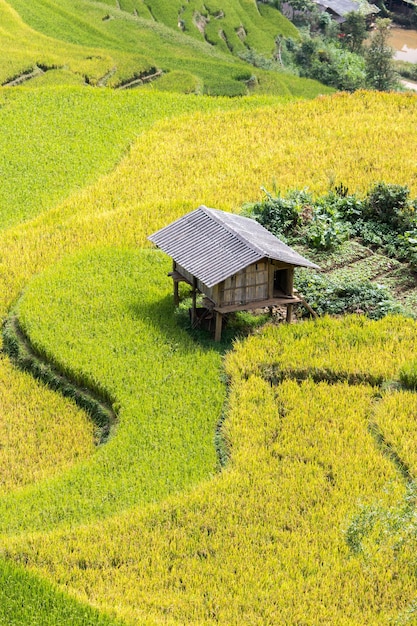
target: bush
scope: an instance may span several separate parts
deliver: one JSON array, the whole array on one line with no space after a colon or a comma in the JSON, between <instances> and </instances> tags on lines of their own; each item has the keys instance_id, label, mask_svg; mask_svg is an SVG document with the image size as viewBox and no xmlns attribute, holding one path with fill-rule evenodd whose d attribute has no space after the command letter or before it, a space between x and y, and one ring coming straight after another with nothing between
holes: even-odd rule
<instances>
[{"instance_id":1,"label":"bush","mask_svg":"<svg viewBox=\"0 0 417 626\"><path fill-rule=\"evenodd\" d=\"M349 228L338 219L338 213L326 211L321 206L314 210L312 219L307 234L307 241L310 247L320 250L331 250L339 246L342 242L348 238L350 232Z\"/></svg>"},{"instance_id":2,"label":"bush","mask_svg":"<svg viewBox=\"0 0 417 626\"><path fill-rule=\"evenodd\" d=\"M286 241L304 243L315 249L322 250L334 249L351 234L349 225L343 222L336 203L341 199L335 194L330 194L314 202L312 196L306 189L289 191L286 197L282 197L279 193L276 197L264 189L266 196L265 201L244 205L244 212L254 218L266 228L278 237Z\"/></svg>"},{"instance_id":3,"label":"bush","mask_svg":"<svg viewBox=\"0 0 417 626\"><path fill-rule=\"evenodd\" d=\"M342 218L351 223L354 223L363 216L365 209L365 202L355 195L350 195L346 194L342 196L335 193L333 194L329 194L330 200L336 208ZM331 200L333 196L334 200Z\"/></svg>"},{"instance_id":4,"label":"bush","mask_svg":"<svg viewBox=\"0 0 417 626\"><path fill-rule=\"evenodd\" d=\"M285 240L289 237L294 237L303 218L303 210L311 205L312 201L312 196L306 189L302 190L293 190L288 193L286 199L279 194L275 197L265 189L263 189L266 196L266 200L252 204L246 204L243 208L245 214L249 215L255 219L276 236Z\"/></svg>"},{"instance_id":5,"label":"bush","mask_svg":"<svg viewBox=\"0 0 417 626\"><path fill-rule=\"evenodd\" d=\"M323 83L341 90L353 91L364 87L366 75L365 68L365 63L364 58L333 42L326 41L318 37L313 39L309 38L303 40L295 53L295 60L300 68L300 75L318 80Z\"/></svg>"},{"instance_id":6,"label":"bush","mask_svg":"<svg viewBox=\"0 0 417 626\"><path fill-rule=\"evenodd\" d=\"M379 182L374 185L369 192L367 196L367 216L370 218L393 227L398 231L402 231L411 226L414 218L414 208L411 204L409 198L409 190L407 186L395 184L388 184L384 182Z\"/></svg>"}]
</instances>

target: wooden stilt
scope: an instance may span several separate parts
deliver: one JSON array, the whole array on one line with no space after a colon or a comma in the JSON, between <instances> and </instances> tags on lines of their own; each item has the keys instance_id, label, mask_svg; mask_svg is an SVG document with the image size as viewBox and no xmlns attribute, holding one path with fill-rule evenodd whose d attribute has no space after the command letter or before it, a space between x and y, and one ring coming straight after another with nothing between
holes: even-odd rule
<instances>
[{"instance_id":1,"label":"wooden stilt","mask_svg":"<svg viewBox=\"0 0 417 626\"><path fill-rule=\"evenodd\" d=\"M287 306L286 321L287 323L291 323L292 319L293 304L288 304Z\"/></svg>"},{"instance_id":2,"label":"wooden stilt","mask_svg":"<svg viewBox=\"0 0 417 626\"><path fill-rule=\"evenodd\" d=\"M196 309L197 289L197 281L195 277L193 277L192 294L192 304L191 319L191 323L193 327L194 327L196 320Z\"/></svg>"},{"instance_id":3,"label":"wooden stilt","mask_svg":"<svg viewBox=\"0 0 417 626\"><path fill-rule=\"evenodd\" d=\"M215 335L215 341L218 342L221 340L222 326L222 314L216 311Z\"/></svg>"},{"instance_id":4,"label":"wooden stilt","mask_svg":"<svg viewBox=\"0 0 417 626\"><path fill-rule=\"evenodd\" d=\"M179 302L179 282L176 278L177 271L176 262L177 261L173 260L173 267L171 275L173 279L173 286L174 306L178 308Z\"/></svg>"}]
</instances>

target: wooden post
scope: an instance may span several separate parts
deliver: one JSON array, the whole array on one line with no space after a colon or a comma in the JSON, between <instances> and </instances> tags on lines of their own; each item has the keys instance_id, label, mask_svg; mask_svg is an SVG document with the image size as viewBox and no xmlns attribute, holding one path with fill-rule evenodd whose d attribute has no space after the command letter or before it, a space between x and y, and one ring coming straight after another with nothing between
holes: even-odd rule
<instances>
[{"instance_id":1,"label":"wooden post","mask_svg":"<svg viewBox=\"0 0 417 626\"><path fill-rule=\"evenodd\" d=\"M221 340L222 326L222 314L216 311L215 335L215 341L218 342Z\"/></svg>"},{"instance_id":2,"label":"wooden post","mask_svg":"<svg viewBox=\"0 0 417 626\"><path fill-rule=\"evenodd\" d=\"M177 307L179 306L179 283L178 281L174 279L173 283L174 291L174 306Z\"/></svg>"},{"instance_id":3,"label":"wooden post","mask_svg":"<svg viewBox=\"0 0 417 626\"><path fill-rule=\"evenodd\" d=\"M191 321L193 328L196 320L196 308L197 288L197 280L195 276L193 276L192 293L192 304Z\"/></svg>"},{"instance_id":4,"label":"wooden post","mask_svg":"<svg viewBox=\"0 0 417 626\"><path fill-rule=\"evenodd\" d=\"M268 298L272 299L274 295L274 279L275 267L272 263L272 260L270 259L267 267L268 269Z\"/></svg>"},{"instance_id":5,"label":"wooden post","mask_svg":"<svg viewBox=\"0 0 417 626\"><path fill-rule=\"evenodd\" d=\"M177 307L179 306L179 281L175 279L176 265L176 263L174 259L173 262L173 288L174 302L174 306Z\"/></svg>"},{"instance_id":6,"label":"wooden post","mask_svg":"<svg viewBox=\"0 0 417 626\"><path fill-rule=\"evenodd\" d=\"M293 306L292 304L288 304L287 306L286 321L287 323L291 323L292 319L292 314Z\"/></svg>"}]
</instances>

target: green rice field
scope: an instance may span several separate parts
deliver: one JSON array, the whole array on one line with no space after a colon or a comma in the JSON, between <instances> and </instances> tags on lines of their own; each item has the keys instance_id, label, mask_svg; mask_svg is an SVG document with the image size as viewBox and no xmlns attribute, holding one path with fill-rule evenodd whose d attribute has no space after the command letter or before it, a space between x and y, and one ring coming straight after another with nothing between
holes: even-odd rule
<instances>
[{"instance_id":1,"label":"green rice field","mask_svg":"<svg viewBox=\"0 0 417 626\"><path fill-rule=\"evenodd\" d=\"M169 258L151 246L146 236L201 204L237 213L245 202L259 200L262 186L283 190L307 187L315 194L325 193L333 180L361 193L379 179L406 185L417 195L415 156L417 97L409 94L333 93L318 83L247 65L237 54L247 45L269 54L276 34L297 35L275 7L246 0L180 4L154 0L90 1L0 0L0 173L0 310L3 327L0 356L0 624L11 626L292 625L399 625L416 623L416 361L416 320L395 315L376 322L359 315L285 325L262 320L249 334L247 318L238 318L219 344L189 328L186 285L181 288L184 305L174 309ZM389 270L394 285L397 270L380 254L369 259L357 242L344 243L344 263L335 269L329 255L324 271L373 278ZM90 415L92 404L112 414L105 438ZM142 81L129 90L120 88L133 79ZM245 82L256 72L254 90ZM162 70L154 80L143 79Z\"/></svg>"}]
</instances>

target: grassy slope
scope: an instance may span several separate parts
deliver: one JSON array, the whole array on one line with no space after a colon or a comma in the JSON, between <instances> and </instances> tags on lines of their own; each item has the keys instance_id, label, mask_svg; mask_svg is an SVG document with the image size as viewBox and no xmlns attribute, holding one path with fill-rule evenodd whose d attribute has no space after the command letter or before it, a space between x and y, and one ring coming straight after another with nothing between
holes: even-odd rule
<instances>
[{"instance_id":1,"label":"grassy slope","mask_svg":"<svg viewBox=\"0 0 417 626\"><path fill-rule=\"evenodd\" d=\"M259 185L275 179L281 181L283 189L309 182L316 191L325 191L330 173L352 188L366 189L372 181L396 171L398 183L408 181L413 188L413 142L416 99L411 97L358 94L267 108L245 112L215 113L162 122L144 134L114 174L31 224L1 233L3 257L1 308L3 314L30 278L68 254L88 248L77 260L64 261L63 322L67 316L66 295L74 292L88 268L92 269L93 283L73 311L88 314L91 294L106 256L115 263L116 251L88 252L91 247L113 246L125 248L121 257L136 281L138 252L127 249L144 243L146 234L201 202L229 210L259 193ZM24 536L15 547L7 538L8 554L66 582L77 596L106 608L118 604L117 612L133 621L153 622L164 615L169 622L212 623L217 617L226 624L257 620L275 623L278 615L294 620L294 600L309 589L309 606L314 607L316 593L329 599L321 607L323 619L337 618L336 623L373 623L379 601L390 612L410 599L410 579L397 578L404 588L399 596L397 583L388 584L381 569L373 573L385 589L383 596L376 593L358 561L350 561L336 589L343 590L347 578L359 577L364 593L352 610L353 617L344 617L352 595L349 587L341 594L336 613L331 613L330 577L334 584L333 556L318 588L314 584L315 565L305 564L314 573L304 581L295 577L292 585L274 591L269 584L279 572L273 541L270 554L265 532L276 517L277 486L287 463L268 466L266 486L255 466L248 475L248 455L239 457L239 441L246 447L244 419L232 437L236 468L190 494L144 512L135 509L98 526L84 527L85 546L78 542L80 528L69 534ZM77 315L67 318L71 326L58 328L55 338L52 333L61 302L52 300L61 279L59 265L28 291L25 318L43 348L70 369L76 369L85 354L83 374L91 377L103 374L110 344L95 364L89 362L93 327L80 334ZM57 519L53 493L47 510L40 511L38 494L49 487L47 483L0 500L3 531L38 527L51 511L50 525L66 525L70 519ZM256 411L245 407L248 399L237 405L236 418L270 415L273 423L274 399L256 383L253 394ZM117 511L143 496L126 486L119 498L102 480L102 513ZM156 301L163 303L170 290L162 266L155 265ZM299 555L309 551L308 544L290 545L288 553L282 553L281 562L295 562ZM115 318L109 311L94 312L104 337L110 319L114 324L121 313L119 308ZM391 478L397 484L387 465L375 460L382 482ZM310 486L297 474L302 498L294 504L302 507ZM265 556L265 550L271 558L263 576L258 576L262 568L257 556ZM236 590L254 588L243 606ZM125 411L135 392L117 398ZM13 374L4 360L1 375L13 382ZM396 128L398 153L392 153L390 135ZM334 556L340 552L343 543L336 531ZM110 372L107 384L124 375L122 371ZM175 490L174 474L164 476L164 490L169 480ZM243 522L246 531L236 546L236 536ZM166 408L159 395L157 410L164 416ZM265 393L265 411L258 411L261 394ZM72 353L65 350L70 336L75 342ZM37 297L46 296L42 315ZM162 333L160 350L166 350L166 334ZM128 297L121 309L133 312ZM260 445L259 470L266 455ZM331 519L336 501L323 516ZM286 597L286 614L277 597ZM214 593L207 585L217 575ZM138 320L125 318L134 330ZM159 541L170 547L168 552L161 551ZM248 550L241 570L243 548ZM377 158L373 148L377 142L380 148ZM350 511L354 512L357 500L355 495ZM282 523L290 513L284 507ZM221 596L225 580L231 583ZM73 502L79 489L74 482ZM140 584L137 573L146 571ZM60 485L69 485L64 475ZM367 129L359 136L359 126ZM161 187L161 179L171 182ZM96 545L104 547L97 555ZM221 548L215 537L222 537ZM96 541L98 531L103 543ZM324 401L318 396L317 407ZM165 459L163 451L159 467Z\"/></svg>"},{"instance_id":2,"label":"grassy slope","mask_svg":"<svg viewBox=\"0 0 417 626\"><path fill-rule=\"evenodd\" d=\"M241 107L242 103L228 99L211 100L207 98L195 99L167 94L163 96L157 93L141 94L137 91L115 92L108 90L95 91L90 89L61 87L54 90L3 89L0 93L0 122L2 129L0 140L0 166L3 177L0 189L0 228L13 225L31 218L51 208L69 195L112 169L138 135L159 119L194 111Z\"/></svg>"},{"instance_id":3,"label":"grassy slope","mask_svg":"<svg viewBox=\"0 0 417 626\"><path fill-rule=\"evenodd\" d=\"M15 567L10 563L0 562L0 623L9 626L40 626L61 626L65 624L76 626L120 626L121 622L105 615L83 603L78 602L59 591L49 583L42 581L37 577L33 576L22 568Z\"/></svg>"},{"instance_id":4,"label":"grassy slope","mask_svg":"<svg viewBox=\"0 0 417 626\"><path fill-rule=\"evenodd\" d=\"M13 45L13 72L9 66L9 53L6 45L3 54L3 70L0 63L0 76L9 77L18 73L17 68L26 69L36 63L61 67L69 65L72 71L87 77L93 85L108 74L105 83L111 86L138 75L146 68L159 67L166 71L180 70L198 78L198 88L209 94L240 95L247 93L247 88L244 79L248 78L255 70L228 52L169 27L162 23L139 17L106 5L86 0L58 2L39 0L30 3L12 0L7 5L3 3L0 8L7 18L6 35L19 43ZM312 96L330 91L314 81L305 81L291 75L256 70L258 81L255 91L266 92ZM274 33L289 30L289 23L280 18L276 24L269 14L265 19L258 14L257 40L261 41L268 40L273 45L272 29ZM27 27L10 8L9 5L17 10ZM182 82L178 80L176 90L182 90ZM83 45L89 48L81 58ZM109 12L113 19L102 20Z\"/></svg>"},{"instance_id":5,"label":"grassy slope","mask_svg":"<svg viewBox=\"0 0 417 626\"><path fill-rule=\"evenodd\" d=\"M270 56L275 48L275 39L278 34L297 38L298 34L293 25L276 10L262 5L258 6L253 0L227 0L219 3L214 0L205 3L200 0L193 0L185 6L179 0L171 2L164 0L148 0L148 5L153 17L174 29L177 28L178 18L182 19L185 32L201 40L204 38L214 45L218 46L226 51L230 50L235 53L250 48L254 49L263 54ZM206 20L205 28L199 29L196 24L200 15ZM236 34L241 29L241 38Z\"/></svg>"},{"instance_id":6,"label":"grassy slope","mask_svg":"<svg viewBox=\"0 0 417 626\"><path fill-rule=\"evenodd\" d=\"M129 77L135 72L143 71L150 67L151 63L146 54L142 58L139 54L127 55L118 49L116 44L109 52L110 43L103 34L98 33L96 37L92 37L90 32L87 40L92 44L78 45L75 37L75 44L55 37L50 37L29 27L9 4L3 0L0 4L1 31L0 46L1 53L0 60L0 83L5 83L25 72L32 70L36 64L45 67L64 67L72 74L83 78L87 77L92 83L96 82L116 66L120 77ZM84 30L88 30L89 26L87 21L84 25ZM108 50L102 47L107 44Z\"/></svg>"},{"instance_id":7,"label":"grassy slope","mask_svg":"<svg viewBox=\"0 0 417 626\"><path fill-rule=\"evenodd\" d=\"M285 345L291 356L308 347L307 334L313 338L313 344L326 345L326 366L336 377L341 371L337 357L342 346L355 371L392 376L392 372L384 369L388 354L396 353L397 365L415 354L415 323L396 320L368 325L360 319L353 322L310 324L302 329L285 329L284 337L277 328L239 347L228 369L232 384L226 432L232 449L232 463L224 473L190 493L171 498L158 507L132 509L101 523L8 541L4 552L18 561L28 561L46 576L60 578L78 598L94 602L106 610L114 608L129 623L157 624L162 618L168 624L293 624L297 623L384 624L412 599L415 587L412 569L396 563L396 554L388 550L382 563L372 555L363 566L362 555L349 552L344 532L361 506L397 507L406 489L392 462L376 446L369 427L375 417L386 411L389 425L392 420L392 393L381 394L370 386L305 382L300 386L289 380L275 389L259 375L256 365L266 357L273 358L277 341ZM395 406L396 415L407 432L409 395L405 394ZM313 351L306 366L315 371L322 361L321 354Z\"/></svg>"},{"instance_id":8,"label":"grassy slope","mask_svg":"<svg viewBox=\"0 0 417 626\"><path fill-rule=\"evenodd\" d=\"M116 99L102 95L95 103L91 97L77 92L39 94L22 97L18 93L4 95L2 129L4 142L2 147L4 180L12 184L3 186L4 192L1 202L4 212L3 226L10 225L46 210L76 188L84 185L111 167L131 138L154 121L155 117L172 114L178 103L170 100L167 107L154 100L145 100L144 110L138 112L134 97ZM141 24L140 34L134 33L128 19L129 28L111 19L107 33L102 27L102 7L87 16L86 5L82 5L83 17L73 14L74 4L44 2L20 4L21 10L33 10L32 19L40 18L43 27L35 28L41 32L49 13L54 30L51 37L34 32L10 9L11 2L0 4L2 31L2 61L0 65L0 79L5 81L38 64L63 68L36 79L33 84L79 82L86 76L94 84L116 67L117 71L109 79L109 84L114 84L150 67L156 60L148 51L155 46L160 52L157 61L163 68L181 68L190 75L197 73L196 86L208 91L234 94L243 92L242 84L235 80L236 64L214 52L207 57L206 47L198 46L158 25ZM109 621L86 608L77 605L36 580L7 566L2 566L3 588L7 594L2 598L0 619L9 623L92 623L103 624ZM29 276L45 266L60 247L50 246L48 230L43 223L34 256L28 251L33 241L31 225L21 231L22 238L16 232L5 233L6 255L2 260L1 277L11 288L4 292L3 305L8 306ZM325 90L315 83L259 72L260 83L259 90L306 96L313 96ZM7 360L1 359L0 375L7 385L7 401L19 400L16 392L20 375L12 370ZM26 389L35 402L51 407L48 394L31 382ZM69 249L76 249L79 226L64 235ZM139 9L139 15L148 18L150 13L145 6L132 1L130 9ZM34 408L20 404L19 408L22 421L26 410L33 418ZM17 131L19 140L19 159L12 147ZM23 125L31 141L25 143L19 132ZM110 101L115 117L104 110ZM255 43L254 34L248 31L248 42ZM64 227L60 219L56 225L61 234ZM270 22L276 21L276 13L267 16ZM16 422L14 427L17 435L22 426ZM277 21L278 30L289 27ZM14 502L11 513L19 515ZM157 103L157 114L149 113ZM80 132L81 127L88 128L88 134ZM104 144L112 149L104 154ZM99 127L107 131L102 134L96 131ZM186 110L185 100L179 108ZM86 221L81 229L90 228ZM244 66L238 63L238 73ZM112 200L113 209L118 200ZM50 124L43 123L46 116ZM13 257L17 264L9 263Z\"/></svg>"},{"instance_id":9,"label":"grassy slope","mask_svg":"<svg viewBox=\"0 0 417 626\"><path fill-rule=\"evenodd\" d=\"M247 110L244 117L238 112L203 115L163 123L141 136L131 154L114 173L95 188L89 189L58 209L23 228L3 233L2 307L3 315L31 276L66 254L85 247L107 244L120 245L143 245L147 234L201 202L224 209L238 207L240 203L259 194L259 183L281 178L286 186L299 186L307 180L319 186L318 191L326 189L328 183L326 173L337 166L337 177L352 187L368 187L371 176L364 178L363 161L371 165L375 158L373 148L376 141L381 147L378 166L373 175L376 179L389 173L400 165L407 169L402 173L398 170L398 182L412 181L413 164L412 137L415 130L413 122L416 100L407 96L359 95L322 99L315 103L299 103L251 112ZM389 123L397 128L398 116L394 114L402 104L401 124L405 141L398 135L398 154L391 153L389 137ZM341 138L336 133L342 117L346 148L341 158ZM334 149L322 131L323 127L330 129L335 126ZM357 131L359 118L367 128L366 136L358 136ZM31 494L26 494L21 498L22 506L31 508ZM316 158L322 159L323 171L317 180ZM30 526L30 515L17 516L13 524L20 519ZM311 147L307 158L301 160L307 141ZM74 369L80 357L76 353L75 362L67 364ZM170 180L170 184L161 186L160 180ZM357 157L359 148L363 156L362 162ZM383 145L388 158L383 159ZM122 505L112 500L114 508ZM271 118L277 121L271 129ZM50 353L55 350L52 344L48 349ZM336 151L340 158L334 162ZM179 151L183 160L177 160Z\"/></svg>"},{"instance_id":10,"label":"grassy slope","mask_svg":"<svg viewBox=\"0 0 417 626\"><path fill-rule=\"evenodd\" d=\"M26 521L39 529L69 521L89 521L135 504L163 499L168 493L184 489L215 472L217 463L213 439L224 400L224 389L219 376L220 356L214 348L202 350L178 327L173 312L168 273L170 266L166 258L154 252L145 253L117 250L107 250L92 257L83 255L59 267L49 275L48 283L34 281L33 290L19 308L23 325L33 305L31 296L40 296L36 303L45 311L40 317L56 320L51 329L57 349L46 353L49 358L68 363L76 379L82 385L103 387L120 409L116 436L85 463L80 464L66 475L33 488L30 492L12 495L9 501L11 512L29 497L43 503L33 517L27 510ZM19 530L24 519L11 514L8 521ZM37 333L30 321L26 329L38 344ZM73 279L78 274L75 292Z\"/></svg>"}]
</instances>

